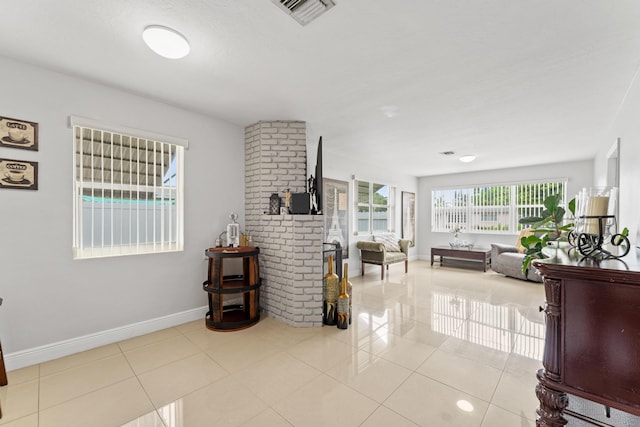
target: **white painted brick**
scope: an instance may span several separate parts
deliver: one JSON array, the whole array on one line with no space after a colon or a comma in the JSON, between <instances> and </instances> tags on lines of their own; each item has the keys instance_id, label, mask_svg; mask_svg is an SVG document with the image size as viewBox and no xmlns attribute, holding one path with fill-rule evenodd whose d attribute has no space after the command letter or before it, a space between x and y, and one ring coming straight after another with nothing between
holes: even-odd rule
<instances>
[{"instance_id":1,"label":"white painted brick","mask_svg":"<svg viewBox=\"0 0 640 427\"><path fill-rule=\"evenodd\" d=\"M283 190L287 188L294 192L306 191L306 123L298 121L262 121L245 128L245 224L254 241L261 249L260 266L263 279L262 308L271 315L294 326L312 327L321 325L322 301L322 277L321 254L324 218L320 216L298 215L285 215L269 216L262 213L268 210L270 194L275 192L282 195Z\"/></svg>"},{"instance_id":2,"label":"white painted brick","mask_svg":"<svg viewBox=\"0 0 640 427\"><path fill-rule=\"evenodd\" d=\"M313 301L313 296L305 294L300 294L302 295L295 295L293 299L294 302L296 302L311 303L313 307L315 304Z\"/></svg>"}]
</instances>

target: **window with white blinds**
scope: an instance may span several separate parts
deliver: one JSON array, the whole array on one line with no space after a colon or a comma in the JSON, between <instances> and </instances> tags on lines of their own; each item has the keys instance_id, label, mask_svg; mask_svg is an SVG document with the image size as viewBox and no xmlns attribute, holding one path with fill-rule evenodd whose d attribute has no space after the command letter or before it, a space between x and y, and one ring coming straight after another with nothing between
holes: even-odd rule
<instances>
[{"instance_id":1,"label":"window with white blinds","mask_svg":"<svg viewBox=\"0 0 640 427\"><path fill-rule=\"evenodd\" d=\"M184 147L177 144L97 128L73 125L74 149L73 155L75 168L73 207L73 252L76 259L177 251L183 250L183 167Z\"/></svg>"},{"instance_id":2,"label":"window with white blinds","mask_svg":"<svg viewBox=\"0 0 640 427\"><path fill-rule=\"evenodd\" d=\"M518 222L521 217L539 216L544 208L543 201L549 195L560 194L562 207L566 202L566 180L556 180L549 182L544 182L497 185L432 190L432 201L431 232L450 232L457 229L462 232L471 233L502 233L509 234L518 233L522 227Z\"/></svg>"}]
</instances>

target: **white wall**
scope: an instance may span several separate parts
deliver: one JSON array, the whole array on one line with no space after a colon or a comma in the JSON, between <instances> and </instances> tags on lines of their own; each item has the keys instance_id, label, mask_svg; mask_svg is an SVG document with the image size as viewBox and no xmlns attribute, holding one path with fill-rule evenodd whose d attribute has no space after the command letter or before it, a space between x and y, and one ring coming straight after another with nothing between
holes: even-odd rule
<instances>
[{"instance_id":1,"label":"white wall","mask_svg":"<svg viewBox=\"0 0 640 427\"><path fill-rule=\"evenodd\" d=\"M486 171L423 177L418 179L419 221L420 225L418 235L418 258L423 259L430 259L430 250L431 246L446 245L452 238L450 233L437 232L431 232L430 226L431 210L431 189L461 186L517 182L521 181L546 179L551 180L568 178L568 197L572 198L584 187L592 187L594 163L592 160L582 161L570 162ZM473 243L479 247L490 247L490 243L498 243L515 244L516 234L468 234L462 233L461 239Z\"/></svg>"},{"instance_id":2,"label":"white wall","mask_svg":"<svg viewBox=\"0 0 640 427\"><path fill-rule=\"evenodd\" d=\"M396 187L396 199L395 228L396 234L400 237L401 225L401 195L402 191L412 192L416 193L416 235L418 235L419 227L418 220L420 216L419 204L420 198L417 192L417 178L403 173L400 165L395 169L386 169L377 165L373 165L348 159L336 153L330 153L325 150L323 154L323 177L349 182L350 224L349 249L349 262L350 275L355 276L360 275L360 255L355 243L360 240L371 240L371 235L358 234L354 236L354 211L355 195L352 176L356 175L356 179L390 185ZM417 245L409 250L409 259L416 259ZM308 153L315 153L317 142L308 149Z\"/></svg>"},{"instance_id":3,"label":"white wall","mask_svg":"<svg viewBox=\"0 0 640 427\"><path fill-rule=\"evenodd\" d=\"M39 191L0 189L0 297L5 298L0 310L0 332L9 370L25 364L24 353L37 348L160 318L169 323L190 317L203 316L206 297L200 285L207 275L203 253L229 221L228 216L231 211L239 212L241 224L244 219L244 135L241 127L80 79L0 58L0 115L39 123L39 152L0 147L0 158L39 161ZM120 125L188 139L191 144L185 155L185 248L184 252L72 261L72 133L67 124L71 114ZM71 347L62 345L58 353L63 353ZM161 325L152 322L142 329ZM46 352L30 360L47 357Z\"/></svg>"},{"instance_id":4,"label":"white wall","mask_svg":"<svg viewBox=\"0 0 640 427\"><path fill-rule=\"evenodd\" d=\"M637 74L635 79L632 83L619 113L608 135L604 140L603 145L596 159L596 185L602 186L606 183L607 169L607 153L615 143L620 137L620 156L619 211L618 225L620 229L627 227L630 232L629 236L632 243L640 244L636 234L640 227L640 119L640 82Z\"/></svg>"}]
</instances>

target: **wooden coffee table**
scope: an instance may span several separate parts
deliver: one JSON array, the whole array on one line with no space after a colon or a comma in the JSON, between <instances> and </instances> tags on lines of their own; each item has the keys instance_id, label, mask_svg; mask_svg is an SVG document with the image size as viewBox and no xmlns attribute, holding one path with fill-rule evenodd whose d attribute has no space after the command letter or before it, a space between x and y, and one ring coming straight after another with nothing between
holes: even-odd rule
<instances>
[{"instance_id":1,"label":"wooden coffee table","mask_svg":"<svg viewBox=\"0 0 640 427\"><path fill-rule=\"evenodd\" d=\"M431 266L433 266L435 256L440 256L440 264L442 265L444 259L447 258L455 259L478 262L482 265L483 271L487 272L487 267L491 262L491 249L485 248L473 248L463 247L454 249L448 246L431 247Z\"/></svg>"}]
</instances>

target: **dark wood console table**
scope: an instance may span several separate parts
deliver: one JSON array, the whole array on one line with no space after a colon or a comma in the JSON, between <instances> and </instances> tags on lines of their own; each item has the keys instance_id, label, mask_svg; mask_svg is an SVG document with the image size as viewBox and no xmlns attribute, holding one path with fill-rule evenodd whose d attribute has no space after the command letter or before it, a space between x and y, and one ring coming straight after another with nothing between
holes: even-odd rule
<instances>
[{"instance_id":1,"label":"dark wood console table","mask_svg":"<svg viewBox=\"0 0 640 427\"><path fill-rule=\"evenodd\" d=\"M559 251L555 259L533 261L534 265L543 276L546 296L546 305L543 309L546 315L546 334L542 368L537 375L539 383L535 389L540 403L536 426L541 427L559 427L567 424L566 414L596 425L606 425L568 409L570 394L602 405L603 415L611 407L635 416L640 416L640 251L633 248L629 255L620 260L593 261L576 259L576 254Z\"/></svg>"},{"instance_id":2,"label":"dark wood console table","mask_svg":"<svg viewBox=\"0 0 640 427\"><path fill-rule=\"evenodd\" d=\"M259 248L255 247L239 247L235 248L210 248L204 252L208 258L208 280L203 283L203 289L207 292L208 298L209 310L206 315L206 325L210 330L225 331L243 329L253 325L259 321L259 295L261 283L258 260ZM224 275L224 260L242 258L242 275ZM242 304L225 304L225 297L241 296Z\"/></svg>"}]
</instances>

